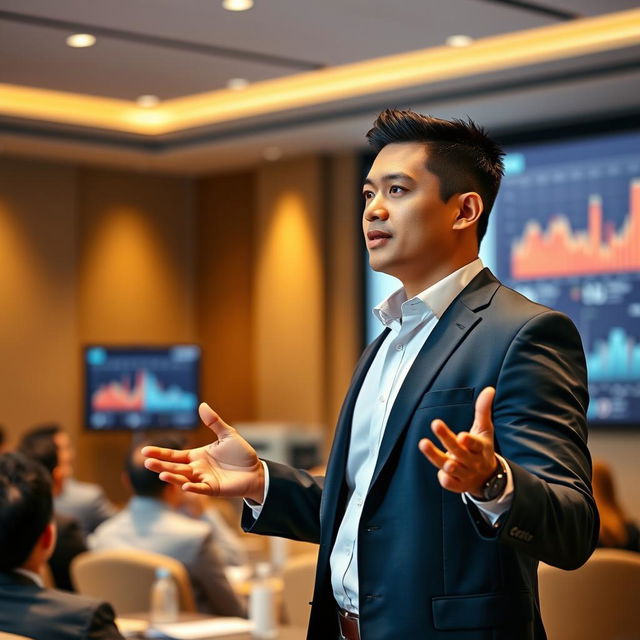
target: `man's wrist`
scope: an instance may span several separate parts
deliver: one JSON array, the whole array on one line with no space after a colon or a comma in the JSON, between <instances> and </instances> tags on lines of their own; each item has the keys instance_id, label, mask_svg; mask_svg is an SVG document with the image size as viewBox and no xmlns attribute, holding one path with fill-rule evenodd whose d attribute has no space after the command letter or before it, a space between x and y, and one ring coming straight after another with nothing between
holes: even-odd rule
<instances>
[{"instance_id":1,"label":"man's wrist","mask_svg":"<svg viewBox=\"0 0 640 640\"><path fill-rule=\"evenodd\" d=\"M256 472L256 479L255 486L245 495L245 499L250 500L257 505L262 505L264 500L265 484L265 474L263 462L259 460Z\"/></svg>"},{"instance_id":2,"label":"man's wrist","mask_svg":"<svg viewBox=\"0 0 640 640\"><path fill-rule=\"evenodd\" d=\"M493 469L482 482L476 490L466 492L475 499L481 501L486 500L485 493L485 488L488 482L497 474L503 469L502 465L498 457L494 455L494 465Z\"/></svg>"}]
</instances>

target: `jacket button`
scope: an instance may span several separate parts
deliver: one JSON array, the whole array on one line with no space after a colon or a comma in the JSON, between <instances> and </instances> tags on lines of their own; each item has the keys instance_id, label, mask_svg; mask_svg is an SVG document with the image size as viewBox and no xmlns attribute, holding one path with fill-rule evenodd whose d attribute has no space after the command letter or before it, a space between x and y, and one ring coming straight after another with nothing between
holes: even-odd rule
<instances>
[{"instance_id":1,"label":"jacket button","mask_svg":"<svg viewBox=\"0 0 640 640\"><path fill-rule=\"evenodd\" d=\"M373 525L367 527L366 530L368 532L378 531L381 528L378 526Z\"/></svg>"}]
</instances>

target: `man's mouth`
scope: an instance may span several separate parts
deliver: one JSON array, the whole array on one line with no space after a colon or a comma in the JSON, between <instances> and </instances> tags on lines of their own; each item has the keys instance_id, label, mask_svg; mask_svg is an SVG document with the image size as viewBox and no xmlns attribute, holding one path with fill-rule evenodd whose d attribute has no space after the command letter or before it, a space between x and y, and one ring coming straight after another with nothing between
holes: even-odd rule
<instances>
[{"instance_id":1,"label":"man's mouth","mask_svg":"<svg viewBox=\"0 0 640 640\"><path fill-rule=\"evenodd\" d=\"M367 232L367 244L368 248L376 248L383 245L387 243L390 238L392 237L390 233L380 230L372 230Z\"/></svg>"}]
</instances>

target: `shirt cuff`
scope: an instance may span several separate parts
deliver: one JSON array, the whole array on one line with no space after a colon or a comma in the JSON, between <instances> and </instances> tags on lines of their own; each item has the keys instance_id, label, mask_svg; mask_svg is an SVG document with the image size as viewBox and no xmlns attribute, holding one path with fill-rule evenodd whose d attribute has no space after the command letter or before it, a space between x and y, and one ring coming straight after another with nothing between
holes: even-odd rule
<instances>
[{"instance_id":1,"label":"shirt cuff","mask_svg":"<svg viewBox=\"0 0 640 640\"><path fill-rule=\"evenodd\" d=\"M513 499L514 485L512 471L504 458L496 454L506 472L507 478L507 483L501 496L490 501L484 501L476 500L473 496L466 492L462 494L462 498L465 503L470 500L478 509L487 523L495 527L500 517L510 509Z\"/></svg>"},{"instance_id":2,"label":"shirt cuff","mask_svg":"<svg viewBox=\"0 0 640 640\"><path fill-rule=\"evenodd\" d=\"M265 462L261 460L264 470L264 492L263 496L262 503L258 504L253 500L246 498L244 500L245 504L251 509L254 519L257 520L261 513L264 503L266 499L269 487L269 474L268 467Z\"/></svg>"}]
</instances>

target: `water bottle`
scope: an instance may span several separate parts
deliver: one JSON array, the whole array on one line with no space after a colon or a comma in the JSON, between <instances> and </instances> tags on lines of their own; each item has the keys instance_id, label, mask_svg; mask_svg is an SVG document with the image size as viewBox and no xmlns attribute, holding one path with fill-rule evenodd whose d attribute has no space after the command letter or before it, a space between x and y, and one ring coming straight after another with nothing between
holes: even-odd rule
<instances>
[{"instance_id":1,"label":"water bottle","mask_svg":"<svg viewBox=\"0 0 640 640\"><path fill-rule=\"evenodd\" d=\"M151 625L174 622L177 620L179 608L177 586L169 570L165 567L160 567L156 569L154 581L151 588Z\"/></svg>"},{"instance_id":2,"label":"water bottle","mask_svg":"<svg viewBox=\"0 0 640 640\"><path fill-rule=\"evenodd\" d=\"M253 637L260 640L269 640L277 637L277 631L274 613L274 593L273 588L269 580L271 569L269 563L258 563L256 567L256 577L250 593L249 604L249 617L254 626L253 633Z\"/></svg>"}]
</instances>

